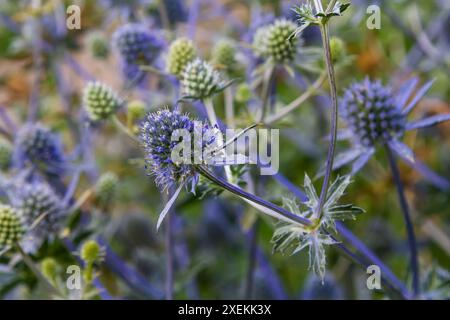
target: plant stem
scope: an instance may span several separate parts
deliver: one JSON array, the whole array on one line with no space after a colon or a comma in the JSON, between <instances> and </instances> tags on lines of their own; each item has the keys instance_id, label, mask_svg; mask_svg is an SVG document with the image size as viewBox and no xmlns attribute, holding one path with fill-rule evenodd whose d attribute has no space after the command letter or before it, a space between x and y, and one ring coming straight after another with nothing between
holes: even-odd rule
<instances>
[{"instance_id":1,"label":"plant stem","mask_svg":"<svg viewBox=\"0 0 450 320\"><path fill-rule=\"evenodd\" d=\"M225 106L225 110L227 126L230 128L234 128L235 127L234 114L233 95L231 87L227 87L224 91Z\"/></svg>"},{"instance_id":2,"label":"plant stem","mask_svg":"<svg viewBox=\"0 0 450 320\"><path fill-rule=\"evenodd\" d=\"M166 300L173 300L174 274L174 260L173 235L172 212L168 211L166 219L166 235L165 233L166 239L165 238L166 246L166 250L167 254L166 261Z\"/></svg>"},{"instance_id":3,"label":"plant stem","mask_svg":"<svg viewBox=\"0 0 450 320\"><path fill-rule=\"evenodd\" d=\"M221 178L214 175L209 170L202 166L196 166L198 172L211 181L219 186L240 197L276 213L276 215L271 215L291 223L297 223L303 225L311 225L312 223L310 220L290 212L285 209L274 204L250 193L226 181ZM264 212L268 214L270 213Z\"/></svg>"},{"instance_id":4,"label":"plant stem","mask_svg":"<svg viewBox=\"0 0 450 320\"><path fill-rule=\"evenodd\" d=\"M329 34L328 25L325 21L320 27L322 38L325 54L325 60L327 68L332 103L330 136L330 140L325 173L317 209L317 213L321 218L322 214L322 209L327 197L327 192L332 172L335 150L337 134L338 110L337 95L335 75L334 68L331 57L331 52L329 40Z\"/></svg>"},{"instance_id":5,"label":"plant stem","mask_svg":"<svg viewBox=\"0 0 450 320\"><path fill-rule=\"evenodd\" d=\"M134 141L140 144L140 142L138 138L120 121L116 115L115 114L112 118L114 123L118 129Z\"/></svg>"},{"instance_id":6,"label":"plant stem","mask_svg":"<svg viewBox=\"0 0 450 320\"><path fill-rule=\"evenodd\" d=\"M261 112L259 117L258 122L263 122L267 113L269 98L270 88L272 81L274 73L274 67L273 65L269 65L265 71L264 73L262 85L262 95L261 93L262 101Z\"/></svg>"},{"instance_id":7,"label":"plant stem","mask_svg":"<svg viewBox=\"0 0 450 320\"><path fill-rule=\"evenodd\" d=\"M208 97L210 98L205 98L203 101L208 117L211 123L211 125L218 125L218 121L214 108L212 100L212 98Z\"/></svg>"},{"instance_id":8,"label":"plant stem","mask_svg":"<svg viewBox=\"0 0 450 320\"><path fill-rule=\"evenodd\" d=\"M391 169L394 182L396 185L399 200L402 211L404 218L407 231L407 235L409 248L410 252L410 261L413 277L413 291L415 296L418 297L420 293L419 272L418 254L417 245L414 229L410 213L409 208L405 195L403 185L401 181L398 167L395 159L389 146L385 145L386 151Z\"/></svg>"},{"instance_id":9,"label":"plant stem","mask_svg":"<svg viewBox=\"0 0 450 320\"><path fill-rule=\"evenodd\" d=\"M163 25L165 29L170 30L170 23L168 15L167 8L164 2L166 1L164 0L159 0L158 3L158 10L161 17L161 20Z\"/></svg>"},{"instance_id":10,"label":"plant stem","mask_svg":"<svg viewBox=\"0 0 450 320\"><path fill-rule=\"evenodd\" d=\"M245 286L244 299L252 299L254 281L254 277L255 269L257 264L258 230L258 226L259 224L257 219L250 231L249 240L250 244L249 249L249 259Z\"/></svg>"},{"instance_id":11,"label":"plant stem","mask_svg":"<svg viewBox=\"0 0 450 320\"><path fill-rule=\"evenodd\" d=\"M57 296L61 296L60 292L50 283L36 266L34 262L32 260L23 250L19 244L14 245L21 256L24 262L28 267L35 275L38 279L40 281L46 285L48 289L52 294Z\"/></svg>"}]
</instances>

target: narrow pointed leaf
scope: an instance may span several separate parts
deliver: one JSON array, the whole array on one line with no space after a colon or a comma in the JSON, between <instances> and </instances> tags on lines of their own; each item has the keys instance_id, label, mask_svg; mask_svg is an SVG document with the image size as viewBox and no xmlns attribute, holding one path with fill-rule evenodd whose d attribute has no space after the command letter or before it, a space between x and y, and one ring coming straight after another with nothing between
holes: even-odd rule
<instances>
[{"instance_id":1,"label":"narrow pointed leaf","mask_svg":"<svg viewBox=\"0 0 450 320\"><path fill-rule=\"evenodd\" d=\"M157 230L159 230L160 226L164 219L167 214L173 205L175 201L180 193L184 185L185 184L181 184L176 190L163 209L158 219L157 226Z\"/></svg>"},{"instance_id":2,"label":"narrow pointed leaf","mask_svg":"<svg viewBox=\"0 0 450 320\"><path fill-rule=\"evenodd\" d=\"M404 159L408 161L414 162L414 154L413 152L408 146L401 142L396 139L394 139L390 141L389 140L388 144L391 149L392 150L399 156Z\"/></svg>"},{"instance_id":3,"label":"narrow pointed leaf","mask_svg":"<svg viewBox=\"0 0 450 320\"><path fill-rule=\"evenodd\" d=\"M435 125L436 124L448 121L450 120L450 114L439 114L441 115L437 115L414 121L407 123L406 128L406 130L411 130L423 128Z\"/></svg>"},{"instance_id":4,"label":"narrow pointed leaf","mask_svg":"<svg viewBox=\"0 0 450 320\"><path fill-rule=\"evenodd\" d=\"M403 111L403 114L408 114L416 105L422 98L427 92L431 87L434 82L434 80L430 80L432 81L427 82L424 86L420 88L415 96L412 100L405 108Z\"/></svg>"},{"instance_id":5,"label":"narrow pointed leaf","mask_svg":"<svg viewBox=\"0 0 450 320\"><path fill-rule=\"evenodd\" d=\"M399 89L397 93L397 104L401 111L404 108L414 89L417 86L418 80L417 76L405 82Z\"/></svg>"}]
</instances>

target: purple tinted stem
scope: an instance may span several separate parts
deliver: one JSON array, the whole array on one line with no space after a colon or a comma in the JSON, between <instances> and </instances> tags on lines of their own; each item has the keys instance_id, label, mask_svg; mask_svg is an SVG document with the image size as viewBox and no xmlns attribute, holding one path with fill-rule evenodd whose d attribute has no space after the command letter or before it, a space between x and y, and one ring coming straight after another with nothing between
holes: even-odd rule
<instances>
[{"instance_id":1,"label":"purple tinted stem","mask_svg":"<svg viewBox=\"0 0 450 320\"><path fill-rule=\"evenodd\" d=\"M326 168L318 205L317 210L320 217L322 214L322 209L327 197L327 192L332 172L335 150L337 133L338 111L336 84L334 69L331 57L331 49L330 49L328 24L326 23L320 26L323 44L325 52L325 61L326 63L329 81L332 104L331 118L330 141L327 158Z\"/></svg>"},{"instance_id":2,"label":"purple tinted stem","mask_svg":"<svg viewBox=\"0 0 450 320\"><path fill-rule=\"evenodd\" d=\"M408 204L405 196L402 182L401 182L399 170L397 164L390 147L386 143L385 147L391 169L394 182L396 186L399 200L406 226L407 232L408 242L410 253L410 261L413 277L413 290L416 297L420 294L419 272L418 255L417 244Z\"/></svg>"}]
</instances>

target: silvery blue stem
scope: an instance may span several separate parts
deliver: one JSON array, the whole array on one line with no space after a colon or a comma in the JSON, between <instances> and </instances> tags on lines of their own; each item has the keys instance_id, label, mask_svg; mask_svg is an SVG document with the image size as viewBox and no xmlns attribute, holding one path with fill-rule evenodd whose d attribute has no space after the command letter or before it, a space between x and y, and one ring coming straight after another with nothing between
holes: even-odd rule
<instances>
[{"instance_id":1,"label":"silvery blue stem","mask_svg":"<svg viewBox=\"0 0 450 320\"><path fill-rule=\"evenodd\" d=\"M331 117L330 141L327 158L325 173L318 205L317 212L321 217L322 213L322 209L327 197L327 192L330 181L333 166L337 134L338 114L338 107L336 85L334 67L332 62L330 45L328 24L326 23L320 26L325 55L325 61L326 63L329 81L332 104Z\"/></svg>"},{"instance_id":2,"label":"silvery blue stem","mask_svg":"<svg viewBox=\"0 0 450 320\"><path fill-rule=\"evenodd\" d=\"M248 200L252 202L275 212L287 219L291 221L296 222L303 225L311 225L312 223L310 220L298 215L292 213L287 210L272 203L250 193L228 182L221 178L214 175L207 169L201 166L197 166L196 168L200 174L214 183L228 191L238 196Z\"/></svg>"},{"instance_id":3,"label":"silvery blue stem","mask_svg":"<svg viewBox=\"0 0 450 320\"><path fill-rule=\"evenodd\" d=\"M418 256L417 243L408 204L405 196L403 184L402 184L398 167L396 161L390 148L387 144L385 146L386 151L391 169L394 182L396 186L399 200L403 215L407 231L407 235L409 248L410 252L410 263L412 271L413 279L413 290L415 297L418 297L420 293L420 286L419 269Z\"/></svg>"},{"instance_id":4,"label":"silvery blue stem","mask_svg":"<svg viewBox=\"0 0 450 320\"><path fill-rule=\"evenodd\" d=\"M70 54L66 54L65 57L65 61L70 68L81 78L86 81L94 81L95 79L92 75L83 68Z\"/></svg>"},{"instance_id":5,"label":"silvery blue stem","mask_svg":"<svg viewBox=\"0 0 450 320\"><path fill-rule=\"evenodd\" d=\"M337 222L336 227L337 232L362 254L363 254L368 261L372 264L376 265L380 268L381 272L382 278L386 284L395 290L397 290L404 298L408 299L410 296L409 290L406 287L392 272L375 254L372 250L371 250L358 238L348 229L347 229L343 223Z\"/></svg>"},{"instance_id":6,"label":"silvery blue stem","mask_svg":"<svg viewBox=\"0 0 450 320\"><path fill-rule=\"evenodd\" d=\"M193 39L195 38L196 28L200 8L201 0L193 0L191 4L189 12L187 32L188 38Z\"/></svg>"},{"instance_id":7,"label":"silvery blue stem","mask_svg":"<svg viewBox=\"0 0 450 320\"><path fill-rule=\"evenodd\" d=\"M166 221L165 239L166 251L166 275L165 292L165 296L166 300L173 300L174 274L174 258L173 231L173 227L172 218L173 212L167 212Z\"/></svg>"},{"instance_id":8,"label":"silvery blue stem","mask_svg":"<svg viewBox=\"0 0 450 320\"><path fill-rule=\"evenodd\" d=\"M32 53L33 63L33 68L35 73L32 81L31 92L29 100L29 107L27 119L28 122L34 122L37 116L40 100L40 95L41 85L43 70L43 62L41 42L41 26L39 21L36 17L31 23L33 24L34 33Z\"/></svg>"}]
</instances>

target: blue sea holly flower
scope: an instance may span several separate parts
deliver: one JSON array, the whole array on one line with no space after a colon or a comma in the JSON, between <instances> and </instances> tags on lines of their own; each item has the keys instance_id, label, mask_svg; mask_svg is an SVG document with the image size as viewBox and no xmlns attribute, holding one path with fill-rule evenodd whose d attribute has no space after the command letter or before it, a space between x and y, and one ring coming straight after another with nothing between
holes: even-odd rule
<instances>
[{"instance_id":1,"label":"blue sea holly flower","mask_svg":"<svg viewBox=\"0 0 450 320\"><path fill-rule=\"evenodd\" d=\"M23 126L18 132L15 140L14 149L13 160L16 166L20 168L24 167L26 164L30 164L35 167L45 172L57 174L65 171L66 167L66 159L61 142L58 136L46 127L39 123L30 123Z\"/></svg>"},{"instance_id":2,"label":"blue sea holly flower","mask_svg":"<svg viewBox=\"0 0 450 320\"><path fill-rule=\"evenodd\" d=\"M212 130L217 132L217 128L201 122L199 127L188 115L183 114L176 110L163 109L156 112L149 113L141 125L141 139L145 154L146 168L150 175L154 177L156 183L161 190L166 191L174 187L177 188L175 192L160 215L158 222L158 228L164 217L179 194L183 186L191 185L191 190L193 190L198 181L198 174L195 167L199 162L200 155L194 151L191 154L191 159L182 159L185 161L175 162L172 157L173 150L181 142L180 139L172 139L174 133L186 130L189 133L195 138L196 135L201 134L203 138L199 141L189 141L189 146L193 146L193 150L199 150L203 155L203 151L208 148L215 148L217 134L208 134ZM207 165L207 159L202 162ZM195 147L195 144L200 144L200 146Z\"/></svg>"},{"instance_id":3,"label":"blue sea holly flower","mask_svg":"<svg viewBox=\"0 0 450 320\"><path fill-rule=\"evenodd\" d=\"M340 111L341 115L348 126L347 130L342 131L339 135L339 139L348 139L353 143L353 147L344 153L337 155L333 168L337 169L352 162L352 175L359 171L374 154L377 146L387 144L397 155L439 187L446 189L450 187L450 182L434 173L423 164L415 160L413 152L408 146L401 142L403 135L408 131L427 127L450 120L450 114L435 115L421 120L408 121L407 116L431 87L432 81L427 83L417 91L414 97L413 92L418 82L415 77L403 84L395 94L391 88L382 85L380 81L372 81L366 78L363 82L352 84L344 93L339 102Z\"/></svg>"},{"instance_id":4,"label":"blue sea holly flower","mask_svg":"<svg viewBox=\"0 0 450 320\"><path fill-rule=\"evenodd\" d=\"M300 205L294 200L283 198L283 205L291 212L304 218L308 219L313 223L310 225L304 225L281 222L279 227L275 231L272 240L274 244L274 250L278 250L282 252L298 253L305 248L309 247L309 266L323 281L325 274L326 260L325 245L332 245L338 243L331 235L329 231L336 231L335 225L335 221L341 221L349 219L355 219L357 215L364 212L364 210L351 204L343 205L338 204L338 200L343 196L346 189L351 181L349 176L338 177L329 187L326 200L321 210L319 212L319 198L310 178L305 173L304 186L308 200Z\"/></svg>"},{"instance_id":5,"label":"blue sea holly flower","mask_svg":"<svg viewBox=\"0 0 450 320\"><path fill-rule=\"evenodd\" d=\"M44 183L37 182L35 183L31 183L21 184L17 187L17 191L13 194L14 200L14 204L21 216L26 227L30 230L30 234L35 242L39 243L50 237L54 237L62 229L62 220L65 218L66 210L62 203L62 199L55 193L51 187Z\"/></svg>"},{"instance_id":6,"label":"blue sea holly flower","mask_svg":"<svg viewBox=\"0 0 450 320\"><path fill-rule=\"evenodd\" d=\"M113 35L113 43L122 60L122 67L124 76L131 81L138 81L143 78L144 73L140 68L141 65L151 65L157 58L163 47L163 42L159 37L143 25L134 23L129 23L118 28Z\"/></svg>"}]
</instances>

